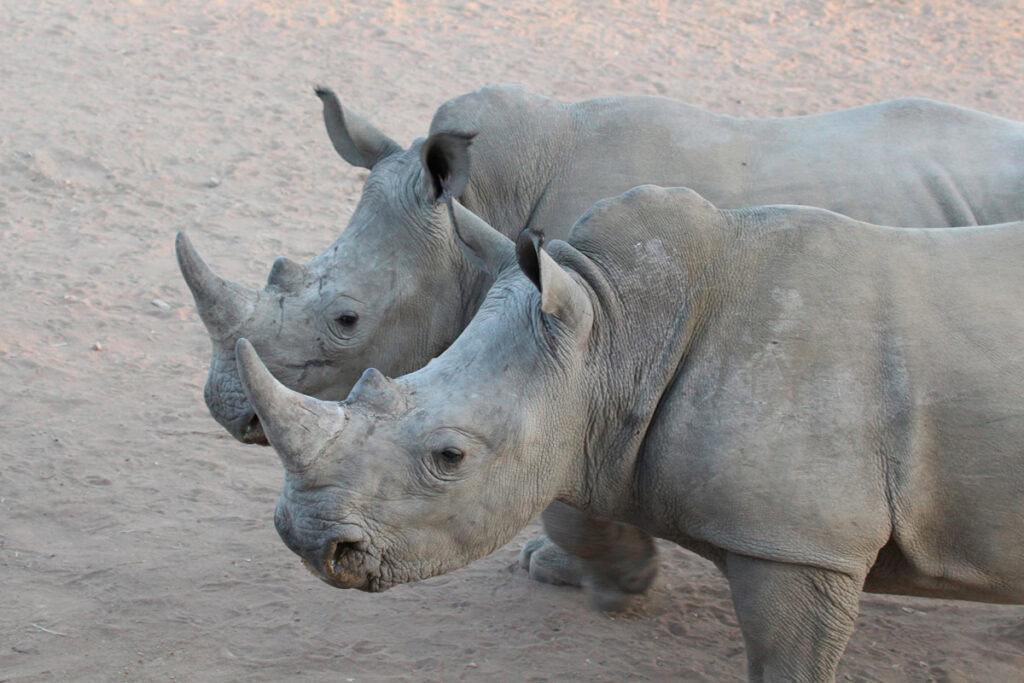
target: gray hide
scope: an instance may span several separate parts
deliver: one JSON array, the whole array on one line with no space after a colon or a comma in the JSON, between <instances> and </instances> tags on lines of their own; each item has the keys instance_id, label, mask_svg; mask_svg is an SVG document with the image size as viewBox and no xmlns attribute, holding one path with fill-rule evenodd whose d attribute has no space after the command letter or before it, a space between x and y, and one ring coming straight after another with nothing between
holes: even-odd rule
<instances>
[{"instance_id":1,"label":"gray hide","mask_svg":"<svg viewBox=\"0 0 1024 683\"><path fill-rule=\"evenodd\" d=\"M579 221L568 240L537 249L537 240L519 240L518 266L504 269L466 331L434 363L393 381L369 369L343 404L320 402L288 390L271 377L245 339L238 344L240 375L288 474L275 516L279 534L319 577L336 586L374 591L455 569L503 545L554 498L594 518L623 522L689 549L716 563L729 580L753 680L830 680L852 629L861 590L996 602L1024 602L1024 269L1024 222L969 229L923 230L876 227L818 209L789 206L720 211L690 190L645 187L598 204Z\"/></svg>"},{"instance_id":2,"label":"gray hide","mask_svg":"<svg viewBox=\"0 0 1024 683\"><path fill-rule=\"evenodd\" d=\"M575 219L594 202L643 183L690 186L722 208L779 202L820 206L875 223L937 227L994 223L1024 218L1024 124L928 100L905 99L816 116L749 120L715 115L665 98L623 96L565 105L512 86L491 86L449 101L437 111L430 132L477 133L470 152L473 170L461 202L508 237L527 227L542 229L550 239L564 237ZM303 266L283 258L276 261L264 289L203 287L204 271L186 267L201 260L185 239L179 236L179 260L215 345L205 397L214 417L242 441L263 442L234 371L234 340L243 335L252 341L273 373L289 387L321 397L344 397L366 366L394 376L418 368L452 342L475 311L492 280L470 266L453 246L451 229L439 198L421 163L422 139L405 150L356 114L341 107L331 91L320 89L326 124L335 149L350 163L372 169L359 203L344 232L329 249Z\"/></svg>"},{"instance_id":3,"label":"gray hide","mask_svg":"<svg viewBox=\"0 0 1024 683\"><path fill-rule=\"evenodd\" d=\"M462 203L508 237L528 226L541 229L551 238L564 237L574 220L595 201L642 183L691 186L722 207L788 202L820 206L879 223L936 227L1000 222L1024 217L1024 125L930 100L906 99L810 117L747 120L714 115L665 98L623 97L562 104L515 87L493 85L443 104L432 121L430 142L418 140L405 150L321 88L326 125L335 148L349 163L373 169L347 228L330 249L303 265L279 258L263 291L217 281L183 235L178 238L178 257L214 344L205 396L212 415L234 435L245 442L265 443L263 432L235 372L234 340L244 335L254 344L270 371L288 387L323 398L343 398L364 369L372 366L393 377L419 368L447 347L473 315L492 281L455 249L449 222L438 196L439 180L423 170L425 160L451 161L457 152L429 155L430 148L444 149L443 132L477 133L470 150L473 172L461 195ZM618 588L633 593L647 585L632 574L651 576L651 539L628 530L590 527L588 535L610 536L639 567L594 583L613 583L612 590L592 592L599 606L616 606ZM524 561L536 579L580 584L579 567L540 539L524 549ZM442 164L433 175L465 176L466 167ZM546 527L566 522L546 515ZM585 520L567 520L577 528Z\"/></svg>"}]
</instances>

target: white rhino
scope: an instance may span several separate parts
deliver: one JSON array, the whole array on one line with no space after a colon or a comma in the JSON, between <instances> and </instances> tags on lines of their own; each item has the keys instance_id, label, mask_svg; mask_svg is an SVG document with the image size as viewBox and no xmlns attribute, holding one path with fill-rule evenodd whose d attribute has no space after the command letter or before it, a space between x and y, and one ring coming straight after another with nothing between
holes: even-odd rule
<instances>
[{"instance_id":1,"label":"white rhino","mask_svg":"<svg viewBox=\"0 0 1024 683\"><path fill-rule=\"evenodd\" d=\"M359 116L342 108L332 92L319 88L328 133L338 152L350 163L372 169L349 225L332 247L305 265L278 258L262 291L217 278L181 233L176 246L179 262L214 344L205 396L212 415L236 437L247 442L266 443L260 423L243 392L235 368L234 341L243 336L251 340L274 375L290 388L324 398L343 398L366 367L375 367L392 376L414 371L446 348L472 318L493 280L471 265L455 245L439 193L441 176L448 177L463 204L509 237L526 227L543 227L550 237L564 237L573 221L594 202L645 182L690 186L722 207L785 202L817 205L878 223L935 227L998 222L1024 218L1024 124L926 100L906 99L816 116L747 120L715 115L664 98L622 97L564 104L512 87L495 85L455 99L440 107L431 125L431 136L404 149ZM607 606L617 604L616 590L641 591L653 574L655 563L651 539L633 530L595 523L591 533L605 535L622 557L588 569L540 539L524 548L524 561L535 579L606 586ZM466 178L465 149L445 130L475 135L471 148L472 178ZM629 570L610 567L621 560Z\"/></svg>"},{"instance_id":2,"label":"white rhino","mask_svg":"<svg viewBox=\"0 0 1024 683\"><path fill-rule=\"evenodd\" d=\"M497 280L474 318L446 352L422 369L394 380L368 369L344 402L326 402L291 391L274 379L244 338L235 350L244 388L287 472L274 521L282 538L322 580L338 587L375 591L456 569L506 543L554 498L596 519L622 522L681 545L714 562L728 578L753 680L831 680L856 618L861 590L1019 604L1024 595L1024 222L968 229L925 230L882 228L818 209L781 206L721 211L689 190L646 186L598 204L575 225L568 239L541 246L537 234L525 230L515 246L476 222L458 226L469 259L488 267ZM604 552L599 540L554 524L555 541L583 556Z\"/></svg>"}]
</instances>

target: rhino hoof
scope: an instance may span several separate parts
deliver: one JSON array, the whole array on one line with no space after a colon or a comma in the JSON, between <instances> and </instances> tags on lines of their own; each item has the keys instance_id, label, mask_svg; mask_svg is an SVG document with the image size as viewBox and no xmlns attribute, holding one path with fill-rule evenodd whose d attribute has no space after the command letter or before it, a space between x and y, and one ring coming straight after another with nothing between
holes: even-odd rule
<instances>
[{"instance_id":1,"label":"rhino hoof","mask_svg":"<svg viewBox=\"0 0 1024 683\"><path fill-rule=\"evenodd\" d=\"M616 612L625 610L630 604L634 596L643 595L653 583L657 573L659 564L656 554L643 558L637 558L633 561L616 563L587 562L584 571L584 585L592 608L602 611Z\"/></svg>"},{"instance_id":2,"label":"rhino hoof","mask_svg":"<svg viewBox=\"0 0 1024 683\"><path fill-rule=\"evenodd\" d=\"M529 540L520 551L519 560L520 566L527 570L531 579L543 583L557 585L582 586L584 577L580 561L559 547L544 534Z\"/></svg>"},{"instance_id":3,"label":"rhino hoof","mask_svg":"<svg viewBox=\"0 0 1024 683\"><path fill-rule=\"evenodd\" d=\"M520 566L527 570L531 579L543 583L581 587L585 588L592 607L602 611L622 611L628 607L632 596L644 594L652 584L657 574L659 563L654 547L639 553L626 552L627 548L618 548L619 552L584 560L564 550L545 535L530 539L522 548L519 557Z\"/></svg>"}]
</instances>

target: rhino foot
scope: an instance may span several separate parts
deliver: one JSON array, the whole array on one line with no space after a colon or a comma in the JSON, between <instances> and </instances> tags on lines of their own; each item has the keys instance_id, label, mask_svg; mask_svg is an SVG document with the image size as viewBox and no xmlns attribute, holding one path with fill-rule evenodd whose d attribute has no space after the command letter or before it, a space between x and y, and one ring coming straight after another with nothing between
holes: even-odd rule
<instances>
[{"instance_id":1,"label":"rhino foot","mask_svg":"<svg viewBox=\"0 0 1024 683\"><path fill-rule=\"evenodd\" d=\"M545 535L541 535L527 541L523 546L519 555L519 563L522 568L527 570L531 579L542 583L580 587L584 585L583 568L580 560L559 547Z\"/></svg>"},{"instance_id":2,"label":"rhino foot","mask_svg":"<svg viewBox=\"0 0 1024 683\"><path fill-rule=\"evenodd\" d=\"M654 581L658 567L658 559L653 543L642 548L631 547L611 548L605 556L584 558L578 557L561 548L547 536L538 536L525 543L519 555L520 565L529 572L530 578L543 583L584 587L593 608L603 611L620 611L626 608L632 597L644 593Z\"/></svg>"},{"instance_id":3,"label":"rhino foot","mask_svg":"<svg viewBox=\"0 0 1024 683\"><path fill-rule=\"evenodd\" d=\"M646 592L656 577L659 565L656 551L652 539L650 545L640 548L626 544L616 547L609 548L607 554L580 560L583 567L583 583L593 608L604 611L620 611L626 608L632 597Z\"/></svg>"}]
</instances>

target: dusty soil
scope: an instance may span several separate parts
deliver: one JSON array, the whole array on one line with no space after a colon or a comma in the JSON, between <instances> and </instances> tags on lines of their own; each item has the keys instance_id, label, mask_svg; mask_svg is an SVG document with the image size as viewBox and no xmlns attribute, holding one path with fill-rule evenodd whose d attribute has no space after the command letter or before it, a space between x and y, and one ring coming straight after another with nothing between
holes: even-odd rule
<instances>
[{"instance_id":1,"label":"dusty soil","mask_svg":"<svg viewBox=\"0 0 1024 683\"><path fill-rule=\"evenodd\" d=\"M223 274L256 285L278 254L304 260L327 246L344 227L365 175L341 162L327 142L312 85L324 82L403 144L424 133L438 104L489 82L516 82L565 100L624 93L663 94L720 112L748 116L813 113L906 95L927 96L1024 119L1024 10L1019 2L842 2L738 0L732 3L532 0L521 2L187 2L183 1L0 3L0 586L0 679L610 680L668 678L734 680L744 676L744 653L725 584L708 563L664 545L665 569L654 591L623 616L589 612L577 591L534 584L515 565L516 549L535 527L498 552L456 573L379 595L335 591L314 579L276 537L271 516L283 474L272 451L238 444L210 419L201 400L209 344L173 260L172 235L184 227ZM868 596L840 677L858 680L1020 680L1024 666L1024 608Z\"/></svg>"}]
</instances>

